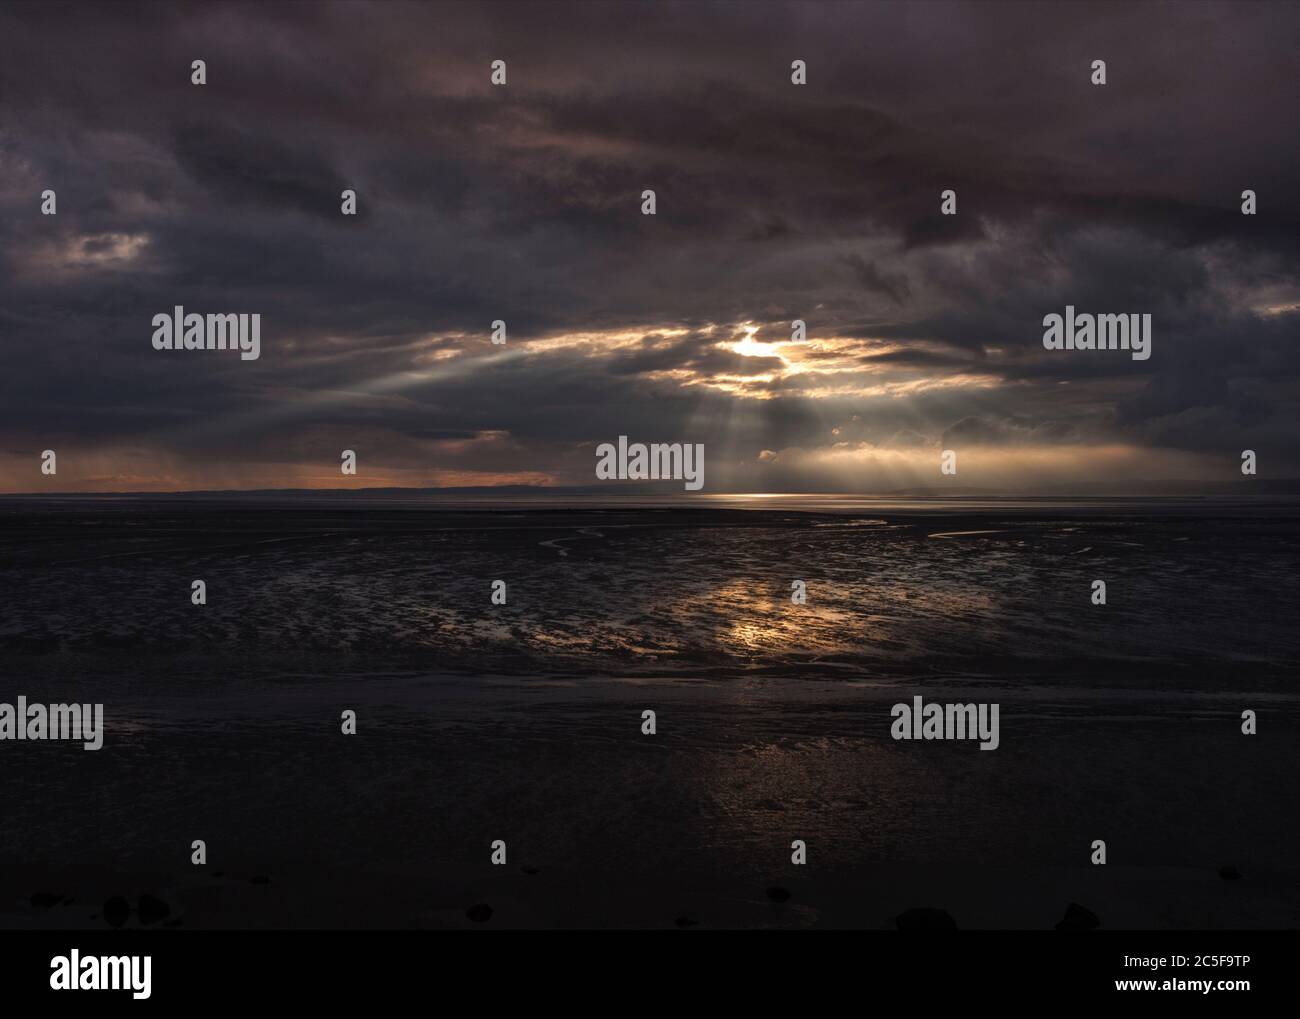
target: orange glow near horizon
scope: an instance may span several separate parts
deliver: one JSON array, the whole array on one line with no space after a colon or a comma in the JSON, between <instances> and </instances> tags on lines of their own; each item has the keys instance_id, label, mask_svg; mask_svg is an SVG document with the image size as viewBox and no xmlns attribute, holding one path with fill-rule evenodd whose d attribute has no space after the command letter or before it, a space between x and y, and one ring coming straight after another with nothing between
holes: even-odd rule
<instances>
[{"instance_id":1,"label":"orange glow near horizon","mask_svg":"<svg viewBox=\"0 0 1300 1019\"><path fill-rule=\"evenodd\" d=\"M774 479L793 494L831 491L873 493L912 487L979 487L1028 494L1047 484L1224 477L1217 463L1187 452L1105 442L963 446L957 477L940 477L937 464L943 434L954 423L917 410L911 398L944 389L970 403L1007 384L996 369L997 356L919 344L953 362L940 373L886 358L908 346L869 337L817 337L787 341L789 323L762 324L747 320L688 328L655 326L563 333L493 345L487 335L441 334L391 344L406 360L405 367L339 387L261 391L262 402L170 430L166 439L203 450L214 435L228 443L193 461L161 442L103 445L57 436L10 437L0 456L0 492L165 492L275 489L450 488L526 485L550 488L594 484L594 464L580 441L557 441L543 447L503 430L482 430L463 438L426 439L383 428L386 411L407 419L437 387L454 386L506 364L575 356L599 361L670 355L667 365L638 372L636 377L680 393L712 391L714 404L676 423L678 435L694 436L708 449L706 488L752 499L777 498ZM825 420L822 442L779 449L756 448L752 425L764 404L777 397L802 400ZM896 420L894 440L863 442L844 404L857 400L877 417ZM361 352L340 341L316 364L361 366ZM360 451L361 473L344 477L331 457L349 447ZM57 476L41 475L39 451L49 445L60 455ZM326 425L335 413L362 412L369 426ZM129 244L108 245L111 257L124 257L136 250ZM727 415L719 417L717 399L730 396Z\"/></svg>"}]
</instances>

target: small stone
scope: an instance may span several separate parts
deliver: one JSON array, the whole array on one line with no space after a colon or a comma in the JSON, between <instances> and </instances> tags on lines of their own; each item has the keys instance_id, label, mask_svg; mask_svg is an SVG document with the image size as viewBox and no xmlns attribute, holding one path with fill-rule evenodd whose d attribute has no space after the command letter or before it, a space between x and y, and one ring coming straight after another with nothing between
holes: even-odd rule
<instances>
[{"instance_id":1,"label":"small stone","mask_svg":"<svg viewBox=\"0 0 1300 1019\"><path fill-rule=\"evenodd\" d=\"M142 925L150 925L166 919L171 913L170 906L161 899L146 893L139 897L137 908L137 913Z\"/></svg>"},{"instance_id":2,"label":"small stone","mask_svg":"<svg viewBox=\"0 0 1300 1019\"><path fill-rule=\"evenodd\" d=\"M1063 919L1055 925L1055 930L1092 930L1100 927L1100 921L1096 914L1076 903L1071 902L1067 906Z\"/></svg>"},{"instance_id":3,"label":"small stone","mask_svg":"<svg viewBox=\"0 0 1300 1019\"><path fill-rule=\"evenodd\" d=\"M899 930L956 930L957 926L954 920L945 910L934 908L914 908L905 911L895 918L895 922Z\"/></svg>"},{"instance_id":4,"label":"small stone","mask_svg":"<svg viewBox=\"0 0 1300 1019\"><path fill-rule=\"evenodd\" d=\"M532 866L525 865L520 868L522 872L527 875L536 875L540 873L540 869Z\"/></svg>"},{"instance_id":5,"label":"small stone","mask_svg":"<svg viewBox=\"0 0 1300 1019\"><path fill-rule=\"evenodd\" d=\"M1229 864L1221 867L1219 871L1220 878L1224 880L1237 880L1241 878L1241 872L1234 866Z\"/></svg>"},{"instance_id":6,"label":"small stone","mask_svg":"<svg viewBox=\"0 0 1300 1019\"><path fill-rule=\"evenodd\" d=\"M63 901L64 897L61 893L41 892L35 892L30 897L30 903L32 907L42 909L50 908L58 904Z\"/></svg>"},{"instance_id":7,"label":"small stone","mask_svg":"<svg viewBox=\"0 0 1300 1019\"><path fill-rule=\"evenodd\" d=\"M262 875L255 875L250 879L252 884L259 885L266 885L270 883L269 877Z\"/></svg>"},{"instance_id":8,"label":"small stone","mask_svg":"<svg viewBox=\"0 0 1300 1019\"><path fill-rule=\"evenodd\" d=\"M466 917L473 922L480 923L488 921L493 914L493 909L488 905L484 903L480 903L469 908L466 912Z\"/></svg>"},{"instance_id":9,"label":"small stone","mask_svg":"<svg viewBox=\"0 0 1300 1019\"><path fill-rule=\"evenodd\" d=\"M680 928L687 928L699 925L699 921L685 915L683 915L676 918L675 925Z\"/></svg>"},{"instance_id":10,"label":"small stone","mask_svg":"<svg viewBox=\"0 0 1300 1019\"><path fill-rule=\"evenodd\" d=\"M771 886L766 889L766 896L772 901L778 903L783 903L787 901L791 898L791 893L784 888L777 886Z\"/></svg>"}]
</instances>

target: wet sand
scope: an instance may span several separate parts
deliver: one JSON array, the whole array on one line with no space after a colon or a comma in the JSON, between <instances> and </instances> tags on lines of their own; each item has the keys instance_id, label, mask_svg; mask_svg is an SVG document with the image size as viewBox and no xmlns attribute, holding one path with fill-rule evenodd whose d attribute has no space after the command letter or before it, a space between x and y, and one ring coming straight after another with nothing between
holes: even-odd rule
<instances>
[{"instance_id":1,"label":"wet sand","mask_svg":"<svg viewBox=\"0 0 1300 1019\"><path fill-rule=\"evenodd\" d=\"M0 925L105 925L104 904L119 895L131 906L123 924L241 927L597 926L626 927L888 927L909 907L945 908L960 927L1053 927L1073 901L1096 913L1103 927L1294 927L1297 923L1296 728L1294 522L1101 519L645 516L460 517L426 513L389 519L262 511L210 517L120 517L98 511L8 528L0 562L9 605L1 698L104 701L107 732L101 752L64 744L6 746L0 835ZM968 742L894 742L889 707L912 697L1001 704L1001 746L989 753ZM1087 602L1087 580L1099 568L1113 580L1104 619ZM788 602L792 562L809 581L810 607ZM506 576L511 600L494 616L487 582ZM209 605L188 604L189 577L209 581ZM1239 733L1243 705L1260 713L1259 736ZM1092 840L1107 840L1108 864L1089 866ZM144 891L170 906L166 918L137 904ZM808 865L790 864L791 840L807 841ZM344 708L358 712L358 735L339 733ZM194 838L208 844L207 865L189 864ZM490 864L492 840L507 841L507 865ZM657 735L641 735L644 709L657 711Z\"/></svg>"}]
</instances>

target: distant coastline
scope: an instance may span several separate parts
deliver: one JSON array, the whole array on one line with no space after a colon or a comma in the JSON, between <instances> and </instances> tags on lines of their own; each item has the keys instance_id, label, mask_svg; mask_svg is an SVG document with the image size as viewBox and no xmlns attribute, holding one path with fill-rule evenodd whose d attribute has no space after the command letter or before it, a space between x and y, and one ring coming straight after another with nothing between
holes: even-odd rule
<instances>
[{"instance_id":1,"label":"distant coastline","mask_svg":"<svg viewBox=\"0 0 1300 1019\"><path fill-rule=\"evenodd\" d=\"M386 487L108 492L0 492L0 504L151 502L247 502L264 506L309 504L351 507L407 505L434 508L487 510L519 508L745 510L846 513L893 512L944 512L961 513L1072 510L1113 512L1163 510L1244 510L1251 512L1294 509L1300 502L1300 477L1219 482L1175 481L1054 487L1032 492L1009 492L970 486L907 488L878 492L801 492L779 493L714 492L686 493L671 483L633 483L581 486Z\"/></svg>"}]
</instances>

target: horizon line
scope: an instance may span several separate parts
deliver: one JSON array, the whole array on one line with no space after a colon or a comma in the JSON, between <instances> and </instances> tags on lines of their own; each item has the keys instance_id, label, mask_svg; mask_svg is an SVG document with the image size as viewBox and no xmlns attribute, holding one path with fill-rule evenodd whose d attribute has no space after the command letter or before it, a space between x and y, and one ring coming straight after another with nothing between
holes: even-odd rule
<instances>
[{"instance_id":1,"label":"horizon line","mask_svg":"<svg viewBox=\"0 0 1300 1019\"><path fill-rule=\"evenodd\" d=\"M1062 485L1026 490L961 485L919 486L884 490L733 491L683 493L680 489L640 484L555 485L417 486L312 487L130 490L0 491L0 499L112 497L132 498L195 496L266 496L285 495L310 496L415 495L531 495L549 499L570 496L643 496L671 497L687 502L723 498L756 499L800 498L946 498L973 497L1008 498L1109 498L1167 496L1263 495L1300 494L1300 476L1271 479L1256 478L1225 481L1164 480ZM1239 491L1246 487L1258 489L1253 494Z\"/></svg>"}]
</instances>

